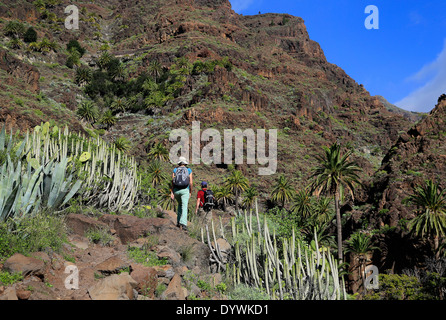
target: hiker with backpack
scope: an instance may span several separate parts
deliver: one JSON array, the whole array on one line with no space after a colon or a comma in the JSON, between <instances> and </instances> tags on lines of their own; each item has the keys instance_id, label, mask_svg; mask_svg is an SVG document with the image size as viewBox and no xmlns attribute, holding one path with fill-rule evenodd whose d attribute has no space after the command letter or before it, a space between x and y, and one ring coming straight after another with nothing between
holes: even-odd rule
<instances>
[{"instance_id":1,"label":"hiker with backpack","mask_svg":"<svg viewBox=\"0 0 446 320\"><path fill-rule=\"evenodd\" d=\"M176 199L178 203L177 212L177 226L182 230L187 231L187 223L188 203L191 196L192 190L193 181L192 170L187 167L188 163L184 157L179 157L178 165L173 171L171 191L171 198L172 200Z\"/></svg>"},{"instance_id":2,"label":"hiker with backpack","mask_svg":"<svg viewBox=\"0 0 446 320\"><path fill-rule=\"evenodd\" d=\"M212 190L208 189L207 186L208 188L207 182L203 181L201 184L202 189L197 192L197 197L196 208L195 213L197 214L200 209L200 212L204 211L206 214L213 208L215 199Z\"/></svg>"}]
</instances>

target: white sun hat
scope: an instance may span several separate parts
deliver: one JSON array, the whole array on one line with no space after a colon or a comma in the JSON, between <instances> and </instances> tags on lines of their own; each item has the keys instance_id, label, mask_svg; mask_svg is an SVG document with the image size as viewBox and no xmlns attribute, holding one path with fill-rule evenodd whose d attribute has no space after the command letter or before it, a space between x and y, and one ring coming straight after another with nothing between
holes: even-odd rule
<instances>
[{"instance_id":1,"label":"white sun hat","mask_svg":"<svg viewBox=\"0 0 446 320\"><path fill-rule=\"evenodd\" d=\"M188 163L185 157L180 157L178 162L178 166L179 165L183 163L187 165Z\"/></svg>"}]
</instances>

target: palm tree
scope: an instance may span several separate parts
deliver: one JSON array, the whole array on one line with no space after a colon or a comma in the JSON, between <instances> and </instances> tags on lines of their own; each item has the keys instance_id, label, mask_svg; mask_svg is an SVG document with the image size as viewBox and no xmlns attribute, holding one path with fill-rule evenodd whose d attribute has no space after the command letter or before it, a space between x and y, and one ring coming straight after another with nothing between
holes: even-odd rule
<instances>
[{"instance_id":1,"label":"palm tree","mask_svg":"<svg viewBox=\"0 0 446 320\"><path fill-rule=\"evenodd\" d=\"M130 149L130 142L127 138L123 137L118 137L114 142L115 148L120 151L123 152L129 151L127 150Z\"/></svg>"},{"instance_id":2,"label":"palm tree","mask_svg":"<svg viewBox=\"0 0 446 320\"><path fill-rule=\"evenodd\" d=\"M14 20L14 21L7 22L9 23L4 27L4 33L6 36L10 36L14 38L19 38L24 34L26 30L25 25L20 22L21 21Z\"/></svg>"},{"instance_id":3,"label":"palm tree","mask_svg":"<svg viewBox=\"0 0 446 320\"><path fill-rule=\"evenodd\" d=\"M162 142L157 142L150 150L148 154L149 159L152 160L168 161L169 159L169 152Z\"/></svg>"},{"instance_id":4,"label":"palm tree","mask_svg":"<svg viewBox=\"0 0 446 320\"><path fill-rule=\"evenodd\" d=\"M127 109L129 105L129 104L126 98L124 97L120 98L118 98L114 100L110 106L110 107L113 111L118 113L121 112L125 112Z\"/></svg>"},{"instance_id":5,"label":"palm tree","mask_svg":"<svg viewBox=\"0 0 446 320\"><path fill-rule=\"evenodd\" d=\"M335 215L332 204L332 198L328 197L321 196L317 198L315 205L315 219L317 223L327 223L331 221Z\"/></svg>"},{"instance_id":6,"label":"palm tree","mask_svg":"<svg viewBox=\"0 0 446 320\"><path fill-rule=\"evenodd\" d=\"M82 87L86 85L91 82L92 78L92 73L91 69L85 66L81 67L76 70L75 80L76 84L77 84Z\"/></svg>"},{"instance_id":7,"label":"palm tree","mask_svg":"<svg viewBox=\"0 0 446 320\"><path fill-rule=\"evenodd\" d=\"M217 202L223 206L223 210L226 211L227 206L228 202L233 200L233 194L230 187L224 185L222 186L215 186L214 189L214 195Z\"/></svg>"},{"instance_id":8,"label":"palm tree","mask_svg":"<svg viewBox=\"0 0 446 320\"><path fill-rule=\"evenodd\" d=\"M55 51L57 48L57 43L54 41L50 41L49 39L45 38L43 38L39 43L39 48L40 52L45 53L43 54L48 53L51 51Z\"/></svg>"},{"instance_id":9,"label":"palm tree","mask_svg":"<svg viewBox=\"0 0 446 320\"><path fill-rule=\"evenodd\" d=\"M409 230L418 236L424 236L433 237L434 243L434 251L436 252L436 256L439 257L439 240L440 236L445 236L446 226L446 195L445 190L441 190L440 186L429 179L422 187L420 185L415 188L414 193L405 201L416 206L416 211L418 214L414 219L409 222Z\"/></svg>"},{"instance_id":10,"label":"palm tree","mask_svg":"<svg viewBox=\"0 0 446 320\"><path fill-rule=\"evenodd\" d=\"M112 61L113 57L108 51L104 51L101 55L97 60L96 63L100 70L107 68L111 61Z\"/></svg>"},{"instance_id":11,"label":"palm tree","mask_svg":"<svg viewBox=\"0 0 446 320\"><path fill-rule=\"evenodd\" d=\"M115 80L120 80L122 81L126 79L127 75L126 69L123 63L122 63L118 61L110 70L109 73L112 79Z\"/></svg>"},{"instance_id":12,"label":"palm tree","mask_svg":"<svg viewBox=\"0 0 446 320\"><path fill-rule=\"evenodd\" d=\"M170 98L163 93L164 92L158 91L154 91L144 100L147 109L150 109L154 107L162 107L169 99Z\"/></svg>"},{"instance_id":13,"label":"palm tree","mask_svg":"<svg viewBox=\"0 0 446 320\"><path fill-rule=\"evenodd\" d=\"M155 82L155 84L160 76L161 76L163 69L161 65L158 60L155 60L151 61L148 67L148 73L154 78Z\"/></svg>"},{"instance_id":14,"label":"palm tree","mask_svg":"<svg viewBox=\"0 0 446 320\"><path fill-rule=\"evenodd\" d=\"M108 129L115 124L117 120L115 116L113 114L111 110L106 110L103 114L100 120L100 123L106 126L107 130Z\"/></svg>"},{"instance_id":15,"label":"palm tree","mask_svg":"<svg viewBox=\"0 0 446 320\"><path fill-rule=\"evenodd\" d=\"M330 148L324 147L325 155L317 157L319 164L313 171L311 178L315 180L312 185L313 190L315 190L317 195L322 193L326 193L334 197L335 204L337 231L338 253L338 257L341 262L343 260L342 241L342 227L340 209L340 201L344 195L344 189L350 192L352 198L356 183L360 185L358 173L362 169L356 165L356 163L348 161L348 159L352 153L351 149L342 156L341 153L341 148L339 144L335 143Z\"/></svg>"},{"instance_id":16,"label":"palm tree","mask_svg":"<svg viewBox=\"0 0 446 320\"><path fill-rule=\"evenodd\" d=\"M249 184L249 182L247 178L243 175L241 171L237 170L232 170L232 171L225 181L225 185L230 188L230 189L233 193L235 196L235 204L236 210L238 213L239 206L239 202L238 204L240 194L248 188Z\"/></svg>"},{"instance_id":17,"label":"palm tree","mask_svg":"<svg viewBox=\"0 0 446 320\"><path fill-rule=\"evenodd\" d=\"M356 232L346 241L347 245L346 252L351 252L355 255L355 259L359 265L359 272L364 284L365 280L365 268L367 261L367 255L372 251L379 248L373 246L371 237L367 234L363 232Z\"/></svg>"},{"instance_id":18,"label":"palm tree","mask_svg":"<svg viewBox=\"0 0 446 320\"><path fill-rule=\"evenodd\" d=\"M171 182L168 178L162 185L161 189L159 191L158 196L158 200L157 202L160 207L165 210L174 210L174 201L172 201L171 196Z\"/></svg>"},{"instance_id":19,"label":"palm tree","mask_svg":"<svg viewBox=\"0 0 446 320\"><path fill-rule=\"evenodd\" d=\"M250 187L249 187L244 191L243 196L242 204L248 209L248 212L252 208L259 194L257 189L253 186L252 186Z\"/></svg>"},{"instance_id":20,"label":"palm tree","mask_svg":"<svg viewBox=\"0 0 446 320\"><path fill-rule=\"evenodd\" d=\"M8 43L8 47L10 47L12 49L20 49L22 47L23 43L19 38L17 38L13 37Z\"/></svg>"},{"instance_id":21,"label":"palm tree","mask_svg":"<svg viewBox=\"0 0 446 320\"><path fill-rule=\"evenodd\" d=\"M81 119L85 120L90 123L94 123L97 119L98 115L98 112L96 107L93 102L89 100L84 100L86 101L81 102L76 112L81 118Z\"/></svg>"},{"instance_id":22,"label":"palm tree","mask_svg":"<svg viewBox=\"0 0 446 320\"><path fill-rule=\"evenodd\" d=\"M148 175L152 186L155 187L160 184L167 179L167 175L163 172L160 161L156 160L150 163L147 170Z\"/></svg>"},{"instance_id":23,"label":"palm tree","mask_svg":"<svg viewBox=\"0 0 446 320\"><path fill-rule=\"evenodd\" d=\"M286 202L289 202L293 197L295 192L293 188L289 179L283 174L281 174L274 185L272 190L271 195L272 200L278 203L280 203L282 210L285 206Z\"/></svg>"},{"instance_id":24,"label":"palm tree","mask_svg":"<svg viewBox=\"0 0 446 320\"><path fill-rule=\"evenodd\" d=\"M311 216L313 211L313 203L311 191L308 187L298 191L293 197L293 204L291 208L291 211L295 214L299 215L305 218L307 218Z\"/></svg>"}]
</instances>

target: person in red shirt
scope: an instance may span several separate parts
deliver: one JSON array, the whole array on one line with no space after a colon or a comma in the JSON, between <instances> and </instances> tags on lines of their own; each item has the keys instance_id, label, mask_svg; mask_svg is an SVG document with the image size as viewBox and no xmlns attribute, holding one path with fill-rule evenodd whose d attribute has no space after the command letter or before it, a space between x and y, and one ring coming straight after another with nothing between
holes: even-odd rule
<instances>
[{"instance_id":1,"label":"person in red shirt","mask_svg":"<svg viewBox=\"0 0 446 320\"><path fill-rule=\"evenodd\" d=\"M204 212L203 211L203 207L205 200L205 192L207 189L207 182L203 181L201 184L201 188L203 188L197 192L197 198L195 214L197 214L197 213L200 208L200 213Z\"/></svg>"}]
</instances>

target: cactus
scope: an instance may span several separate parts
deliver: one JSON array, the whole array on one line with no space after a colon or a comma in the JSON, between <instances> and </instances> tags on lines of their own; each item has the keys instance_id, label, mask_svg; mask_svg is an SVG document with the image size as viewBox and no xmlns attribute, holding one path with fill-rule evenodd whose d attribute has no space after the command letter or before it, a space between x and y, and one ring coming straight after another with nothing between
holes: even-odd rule
<instances>
[{"instance_id":1,"label":"cactus","mask_svg":"<svg viewBox=\"0 0 446 320\"><path fill-rule=\"evenodd\" d=\"M124 155L99 138L87 138L81 134L70 133L66 126L64 130L54 127L51 130L49 122L35 128L32 133L26 132L22 141L14 145L12 132L9 139L4 126L0 132L0 152L10 155L15 161L8 160L2 174L2 180L8 175L13 175L12 167L8 163L19 161L22 165L21 171L25 172L23 179L28 179L27 175L42 170L41 192L53 191L42 199L49 207L54 208L64 205L66 197L70 198L78 192L82 194L81 201L87 204L100 207L106 207L114 212L124 209L131 210L136 201L140 183L140 179L137 174L137 166L135 158ZM11 214L6 208L11 204L10 196L15 192L21 191L13 188L13 183L20 184L21 180L11 180L6 188L6 179L0 194L0 213L3 219ZM66 172L71 172L64 181ZM79 181L70 183L76 177ZM28 196L35 195L28 192Z\"/></svg>"},{"instance_id":2,"label":"cactus","mask_svg":"<svg viewBox=\"0 0 446 320\"><path fill-rule=\"evenodd\" d=\"M61 129L51 130L45 125L41 125L46 130L35 130L31 136L27 135L26 142L26 147L31 150L28 156L28 161L36 161L31 159L42 159L45 163L52 160L59 161L64 157L68 157L69 166L76 168L76 175L82 178L83 184L81 191L82 195L82 201L86 204L101 207L106 207L114 212L124 209L131 210L135 203L140 182L137 172L137 164L134 158L123 154L115 148L110 146L100 138L87 138L81 134L70 133L66 126L62 134Z\"/></svg>"},{"instance_id":3,"label":"cactus","mask_svg":"<svg viewBox=\"0 0 446 320\"><path fill-rule=\"evenodd\" d=\"M236 224L234 217L231 222L232 241L234 261L227 263L225 268L221 267L224 261L219 259L218 246L212 247L210 243L208 227L206 226L208 237L208 243L212 254L211 262L219 264L219 269L225 270L227 279L234 285L243 283L264 289L273 299L320 300L331 300L346 299L346 294L343 279L339 275L337 262L329 250L319 247L316 234L314 240L313 247L296 238L294 229L290 238L282 240L282 250L278 249L275 232L271 235L267 221L264 219L262 228L256 205L257 232L254 228L252 212L244 212L243 223L241 227ZM243 235L243 231L248 234L248 239ZM217 243L215 238L213 243Z\"/></svg>"}]
</instances>

